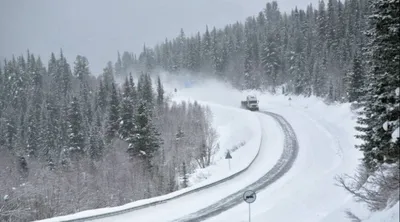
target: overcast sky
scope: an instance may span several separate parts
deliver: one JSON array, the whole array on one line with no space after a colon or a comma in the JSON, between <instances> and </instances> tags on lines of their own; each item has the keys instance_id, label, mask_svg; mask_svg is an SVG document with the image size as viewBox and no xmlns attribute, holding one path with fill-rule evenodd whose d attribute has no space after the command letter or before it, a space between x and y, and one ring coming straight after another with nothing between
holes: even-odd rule
<instances>
[{"instance_id":1,"label":"overcast sky","mask_svg":"<svg viewBox=\"0 0 400 222\"><path fill-rule=\"evenodd\" d=\"M129 51L138 54L141 50L144 43L149 46L153 46L166 38L172 38L177 36L181 27L189 35L198 31L204 32L206 25L220 27L238 21L244 21L246 17L255 15L264 8L267 0L107 0L0 0L0 59L5 57L9 58L12 54L19 55L25 52L29 48L32 53L41 55L43 61L47 64L50 52L58 52L61 47L71 64L74 60L77 54L86 56L91 64L91 71L95 74L101 71L108 61L115 61L117 51ZM311 3L315 6L318 0L278 0L278 4L281 11L289 11L297 5L300 9Z\"/></svg>"}]
</instances>

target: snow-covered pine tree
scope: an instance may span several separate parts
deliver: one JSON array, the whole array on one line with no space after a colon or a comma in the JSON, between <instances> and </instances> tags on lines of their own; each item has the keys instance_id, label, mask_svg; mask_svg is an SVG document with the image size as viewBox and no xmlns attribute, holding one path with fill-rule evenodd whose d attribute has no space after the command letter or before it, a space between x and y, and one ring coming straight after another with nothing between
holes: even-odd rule
<instances>
[{"instance_id":1,"label":"snow-covered pine tree","mask_svg":"<svg viewBox=\"0 0 400 222\"><path fill-rule=\"evenodd\" d=\"M137 91L133 78L131 72L129 75L129 82L131 94L131 99L135 104L137 100Z\"/></svg>"},{"instance_id":2,"label":"snow-covered pine tree","mask_svg":"<svg viewBox=\"0 0 400 222\"><path fill-rule=\"evenodd\" d=\"M206 31L202 39L202 54L201 52L202 70L203 70L211 72L212 70L212 42L210 33L208 29L208 26L206 26Z\"/></svg>"},{"instance_id":3,"label":"snow-covered pine tree","mask_svg":"<svg viewBox=\"0 0 400 222\"><path fill-rule=\"evenodd\" d=\"M395 92L400 84L400 77L399 73L400 67L400 44L399 39L400 33L400 11L400 0L377 0L372 3L373 10L370 22L371 27L368 32L370 40L368 46L368 58L370 65L370 69L367 76L367 83L366 94L363 100L365 106L361 116L358 120L360 126L356 127L361 134L357 136L364 141L361 145L357 146L364 154L364 163L371 171L383 163L391 163L398 162L400 157L399 140L393 141L391 136L393 129L399 126L400 108L400 98Z\"/></svg>"},{"instance_id":4,"label":"snow-covered pine tree","mask_svg":"<svg viewBox=\"0 0 400 222\"><path fill-rule=\"evenodd\" d=\"M119 131L119 135L121 139L128 141L130 137L134 136L134 132L135 128L133 114L134 116L134 101L132 101L132 96L131 87L128 79L127 76L123 85L123 92L121 102L120 112Z\"/></svg>"},{"instance_id":5,"label":"snow-covered pine tree","mask_svg":"<svg viewBox=\"0 0 400 222\"><path fill-rule=\"evenodd\" d=\"M95 123L91 130L89 148L88 146L88 151L89 157L93 160L100 160L103 156L105 146L104 145L103 139L103 135L101 131L102 127L101 122L101 118L99 112L97 112L96 115L95 119Z\"/></svg>"},{"instance_id":6,"label":"snow-covered pine tree","mask_svg":"<svg viewBox=\"0 0 400 222\"><path fill-rule=\"evenodd\" d=\"M149 111L151 111L153 107L154 103L154 96L153 91L152 80L149 74L143 74L143 79L141 93L142 97L141 99L145 102L149 109Z\"/></svg>"},{"instance_id":7,"label":"snow-covered pine tree","mask_svg":"<svg viewBox=\"0 0 400 222\"><path fill-rule=\"evenodd\" d=\"M111 92L109 106L107 123L106 128L106 142L109 143L113 140L117 133L119 128L119 115L120 117L119 100L118 95L116 87L114 83L111 83Z\"/></svg>"},{"instance_id":8,"label":"snow-covered pine tree","mask_svg":"<svg viewBox=\"0 0 400 222\"><path fill-rule=\"evenodd\" d=\"M177 45L178 55L177 67L180 69L187 68L187 57L186 59L187 51L187 44L185 34L183 29L181 27L180 33L178 37Z\"/></svg>"},{"instance_id":9,"label":"snow-covered pine tree","mask_svg":"<svg viewBox=\"0 0 400 222\"><path fill-rule=\"evenodd\" d=\"M80 108L80 104L78 98L74 96L70 104L68 112L67 120L68 126L67 130L68 134L68 141L67 145L68 149L68 156L73 160L79 160L83 157L85 150L85 139L84 134L85 136L83 125L82 117Z\"/></svg>"},{"instance_id":10,"label":"snow-covered pine tree","mask_svg":"<svg viewBox=\"0 0 400 222\"><path fill-rule=\"evenodd\" d=\"M57 66L56 64L57 69L56 71L58 76L59 76L60 80L59 82L55 82L60 86L61 91L63 98L67 97L71 91L72 89L72 74L70 66L67 61L63 54L62 50L60 53L60 58L57 62Z\"/></svg>"},{"instance_id":11,"label":"snow-covered pine tree","mask_svg":"<svg viewBox=\"0 0 400 222\"><path fill-rule=\"evenodd\" d=\"M353 60L353 66L349 76L349 81L348 94L349 102L358 102L361 97L362 97L363 93L362 89L364 86L364 72L361 59L361 54L357 53L359 54L356 54Z\"/></svg>"},{"instance_id":12,"label":"snow-covered pine tree","mask_svg":"<svg viewBox=\"0 0 400 222\"><path fill-rule=\"evenodd\" d=\"M74 76L81 82L87 82L90 74L89 67L89 63L87 58L83 56L78 55L76 58L74 66Z\"/></svg>"},{"instance_id":13,"label":"snow-covered pine tree","mask_svg":"<svg viewBox=\"0 0 400 222\"><path fill-rule=\"evenodd\" d=\"M41 109L37 110L37 107L33 107L29 110L28 119L27 139L26 148L26 153L27 153L29 157L33 158L38 156L41 143L41 136L40 129L41 131L40 124L40 118L39 119L37 115L38 111L40 116L40 110Z\"/></svg>"},{"instance_id":14,"label":"snow-covered pine tree","mask_svg":"<svg viewBox=\"0 0 400 222\"><path fill-rule=\"evenodd\" d=\"M160 106L162 106L164 102L164 91L163 86L161 82L160 76L158 76L157 81L157 104Z\"/></svg>"},{"instance_id":15,"label":"snow-covered pine tree","mask_svg":"<svg viewBox=\"0 0 400 222\"><path fill-rule=\"evenodd\" d=\"M261 55L263 68L264 70L264 75L267 77L268 81L268 85L272 87L272 92L275 92L275 88L277 85L278 72L280 67L280 59L278 54L279 50L275 41L273 37L269 36L264 44L264 48Z\"/></svg>"},{"instance_id":16,"label":"snow-covered pine tree","mask_svg":"<svg viewBox=\"0 0 400 222\"><path fill-rule=\"evenodd\" d=\"M115 82L114 77L114 72L113 67L111 62L108 62L106 67L103 69L103 73L102 75L103 79L103 83L105 87L108 96L109 95L110 95L112 91L112 84Z\"/></svg>"},{"instance_id":17,"label":"snow-covered pine tree","mask_svg":"<svg viewBox=\"0 0 400 222\"><path fill-rule=\"evenodd\" d=\"M137 110L134 117L134 122L136 127L135 130L135 136L129 143L128 153L132 156L138 156L142 158L146 162L148 169L152 168L151 161L161 144L160 134L155 127L152 121L151 117L151 113L146 101L140 100L137 106Z\"/></svg>"},{"instance_id":18,"label":"snow-covered pine tree","mask_svg":"<svg viewBox=\"0 0 400 222\"><path fill-rule=\"evenodd\" d=\"M95 110L100 110L104 113L107 107L107 100L108 96L106 88L104 85L102 80L100 78L99 85L96 97L96 101Z\"/></svg>"}]
</instances>

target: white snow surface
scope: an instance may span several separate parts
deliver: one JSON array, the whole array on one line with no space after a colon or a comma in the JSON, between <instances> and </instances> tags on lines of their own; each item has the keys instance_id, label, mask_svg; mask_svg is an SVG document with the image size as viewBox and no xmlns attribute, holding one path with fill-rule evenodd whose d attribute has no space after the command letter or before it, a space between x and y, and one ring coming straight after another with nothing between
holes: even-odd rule
<instances>
[{"instance_id":1,"label":"white snow surface","mask_svg":"<svg viewBox=\"0 0 400 222\"><path fill-rule=\"evenodd\" d=\"M255 158L259 151L261 140L261 125L257 115L248 111L203 101L197 101L202 105L208 105L212 111L213 117L213 126L217 131L220 148L214 157L214 163L210 166L203 169L199 169L189 177L189 181L190 187L168 194L156 197L137 201L120 206L83 211L74 214L50 218L41 221L45 222L69 220L118 211L149 203L167 199L223 179L246 168ZM218 200L218 197L223 198L225 193L227 195L249 183L245 178L243 181L220 195L216 195L215 201ZM190 101L194 102L192 98L188 96L180 95L173 98L175 102L186 101ZM228 160L224 160L227 149L231 150L232 159L230 160L231 170L229 170ZM139 221L150 221L144 215L144 219ZM275 163L275 158L270 161L271 164ZM232 149L236 146L240 147L237 149ZM121 221L119 218L117 221Z\"/></svg>"},{"instance_id":2,"label":"white snow surface","mask_svg":"<svg viewBox=\"0 0 400 222\"><path fill-rule=\"evenodd\" d=\"M356 115L350 110L350 104L335 104L327 105L321 99L314 97L289 96L278 95L263 94L259 92L240 92L227 85L214 81L196 81L188 88L188 84L182 83L190 78L184 76L179 78L162 76L167 83L165 88L166 92L175 96L174 100L189 99L202 101L210 105L215 116L215 123L220 134L221 150L217 156L215 165L206 170L206 175L213 175L208 179L186 189L191 189L208 183L211 178L216 179L227 173L227 163L222 159L226 149L240 141L247 139L254 142L252 147L248 141L245 146L232 153L232 162L241 158L248 158L240 164L247 165L252 158L245 155L254 156L257 135L252 141L249 129L253 133L263 136L261 149L254 163L243 175L209 189L158 205L142 209L125 214L98 221L169 221L199 210L234 192L256 180L273 166L281 154L283 146L283 135L277 123L271 118L263 114L246 111L239 111L240 101L245 99L246 95L257 95L260 102L260 110L275 112L285 117L292 126L296 134L299 144L299 154L292 168L280 179L263 190L257 193L257 199L251 206L252 222L276 222L280 221L313 222L331 222L350 221L346 216L344 211L349 209L365 222L399 222L399 203L384 211L372 213L368 211L365 205L355 202L350 194L340 187L335 185L335 176L345 174L353 175L362 155L354 146L360 142L355 137ZM210 222L237 222L248 221L248 205L243 203L208 220ZM137 201L120 207L87 211L86 214L99 214L103 212L112 211L142 204L174 195L186 190L181 190L171 194L146 200ZM233 126L238 121L243 121L242 128ZM247 134L243 135L238 131L247 128ZM85 211L75 215L77 217L85 215ZM237 138L236 142L229 142L232 138ZM74 218L73 214L63 218ZM53 218L45 221L59 221ZM174 93L175 87L179 92ZM258 122L253 118L259 118ZM196 174L191 177L196 178Z\"/></svg>"}]
</instances>

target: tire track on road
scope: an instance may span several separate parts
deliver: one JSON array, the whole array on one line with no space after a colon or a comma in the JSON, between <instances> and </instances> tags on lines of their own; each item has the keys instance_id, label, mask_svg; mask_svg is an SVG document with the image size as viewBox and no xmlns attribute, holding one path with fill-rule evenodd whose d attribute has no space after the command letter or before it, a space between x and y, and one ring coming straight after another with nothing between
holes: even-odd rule
<instances>
[{"instance_id":1,"label":"tire track on road","mask_svg":"<svg viewBox=\"0 0 400 222\"><path fill-rule=\"evenodd\" d=\"M299 151L298 143L296 135L292 127L284 117L275 113L263 111L260 112L270 116L276 120L279 124L281 128L284 133L284 149L282 155L272 169L270 170L263 176L258 180L252 184L205 208L181 218L171 221L174 222L192 222L203 221L207 219L217 215L243 202L242 196L245 191L248 190L260 191L276 181L289 171L296 159Z\"/></svg>"}]
</instances>

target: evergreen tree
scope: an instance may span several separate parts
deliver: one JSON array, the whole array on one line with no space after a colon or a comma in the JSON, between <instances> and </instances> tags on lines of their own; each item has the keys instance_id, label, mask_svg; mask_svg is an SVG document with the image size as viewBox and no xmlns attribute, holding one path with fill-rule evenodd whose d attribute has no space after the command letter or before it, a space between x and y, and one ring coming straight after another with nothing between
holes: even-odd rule
<instances>
[{"instance_id":1,"label":"evergreen tree","mask_svg":"<svg viewBox=\"0 0 400 222\"><path fill-rule=\"evenodd\" d=\"M135 132L135 136L130 143L128 150L128 153L132 156L138 156L146 161L147 166L151 168L151 160L159 148L161 144L160 135L153 123L150 114L150 112L147 105L145 101L140 101L134 118L136 127Z\"/></svg>"},{"instance_id":2,"label":"evergreen tree","mask_svg":"<svg viewBox=\"0 0 400 222\"><path fill-rule=\"evenodd\" d=\"M27 140L27 154L31 157L37 157L39 150L38 150L41 143L40 135L41 136L39 129L40 131L40 124L39 126L40 121L35 114L35 110L31 110L29 114L28 121Z\"/></svg>"},{"instance_id":3,"label":"evergreen tree","mask_svg":"<svg viewBox=\"0 0 400 222\"><path fill-rule=\"evenodd\" d=\"M121 138L125 140L129 140L129 136L130 137L134 136L134 132L135 126L133 121L134 121L133 117L134 113L134 101L132 101L131 90L130 84L128 78L126 78L126 79L123 86L123 92L120 111L120 119L119 134Z\"/></svg>"},{"instance_id":4,"label":"evergreen tree","mask_svg":"<svg viewBox=\"0 0 400 222\"><path fill-rule=\"evenodd\" d=\"M79 102L77 97L73 97L69 107L68 114L67 122L68 124L68 153L71 159L74 160L78 160L82 158L84 153L85 145L85 140L82 121L82 117L80 109Z\"/></svg>"},{"instance_id":5,"label":"evergreen tree","mask_svg":"<svg viewBox=\"0 0 400 222\"><path fill-rule=\"evenodd\" d=\"M100 116L101 115L97 114L95 124L90 135L90 143L88 149L88 153L91 159L94 160L100 160L103 155L104 149L104 143L102 138L101 127L102 129Z\"/></svg>"},{"instance_id":6,"label":"evergreen tree","mask_svg":"<svg viewBox=\"0 0 400 222\"><path fill-rule=\"evenodd\" d=\"M365 91L366 95L363 100L365 107L358 121L362 125L356 128L362 133L357 136L365 142L357 147L364 153L364 163L369 169L373 170L382 163L391 163L398 162L400 157L399 140L393 141L391 135L394 129L399 127L399 122L400 111L399 107L400 101L399 97L395 92L400 84L400 78L398 74L400 67L400 43L398 40L399 35L400 17L398 16L400 13L399 0L383 1L385 0L378 0L372 3L373 9L373 13L370 21L371 27L368 33L370 40L368 47L368 56L371 68L368 74L367 79L368 85Z\"/></svg>"},{"instance_id":7,"label":"evergreen tree","mask_svg":"<svg viewBox=\"0 0 400 222\"><path fill-rule=\"evenodd\" d=\"M274 91L276 86L277 86L277 81L278 73L280 66L278 51L278 49L277 45L272 37L269 37L267 41L264 45L264 49L262 52L262 62L265 74L267 76L270 83L268 84L273 87L273 91Z\"/></svg>"},{"instance_id":8,"label":"evergreen tree","mask_svg":"<svg viewBox=\"0 0 400 222\"><path fill-rule=\"evenodd\" d=\"M90 74L89 67L89 63L86 57L78 55L76 58L74 69L74 76L77 77L80 82L87 82Z\"/></svg>"},{"instance_id":9,"label":"evergreen tree","mask_svg":"<svg viewBox=\"0 0 400 222\"><path fill-rule=\"evenodd\" d=\"M103 83L105 87L107 94L107 95L111 94L112 88L112 84L114 84L114 72L113 67L111 62L108 62L106 68L103 69Z\"/></svg>"},{"instance_id":10,"label":"evergreen tree","mask_svg":"<svg viewBox=\"0 0 400 222\"><path fill-rule=\"evenodd\" d=\"M135 84L133 80L132 74L130 72L129 77L129 82L131 95L131 99L135 104L137 100L137 92Z\"/></svg>"},{"instance_id":11,"label":"evergreen tree","mask_svg":"<svg viewBox=\"0 0 400 222\"><path fill-rule=\"evenodd\" d=\"M163 85L162 85L160 77L158 75L157 82L157 104L160 106L162 106L164 101L164 92Z\"/></svg>"},{"instance_id":12,"label":"evergreen tree","mask_svg":"<svg viewBox=\"0 0 400 222\"><path fill-rule=\"evenodd\" d=\"M112 86L111 96L109 104L108 118L107 122L106 133L106 140L109 144L115 136L118 131L119 127L119 119L120 113L119 106L119 102L117 90L114 83L112 83L111 88Z\"/></svg>"},{"instance_id":13,"label":"evergreen tree","mask_svg":"<svg viewBox=\"0 0 400 222\"><path fill-rule=\"evenodd\" d=\"M102 80L100 78L99 85L99 86L97 94L97 99L96 110L99 109L104 112L106 110L107 104L107 99L108 97L106 87L104 85Z\"/></svg>"},{"instance_id":14,"label":"evergreen tree","mask_svg":"<svg viewBox=\"0 0 400 222\"><path fill-rule=\"evenodd\" d=\"M140 90L140 95L141 95L140 98L145 102L149 109L150 112L154 104L153 101L154 99L152 82L151 78L149 74L142 74L139 81L140 85L140 89L139 88L139 83L138 86L138 90Z\"/></svg>"},{"instance_id":15,"label":"evergreen tree","mask_svg":"<svg viewBox=\"0 0 400 222\"><path fill-rule=\"evenodd\" d=\"M72 88L72 78L71 80L72 75L71 71L70 66L67 61L63 54L62 50L60 54L60 58L57 62L57 66L56 64L57 70L56 70L58 77L59 79L60 77L60 81L56 83L58 83L60 87L62 95L64 98L71 92Z\"/></svg>"},{"instance_id":16,"label":"evergreen tree","mask_svg":"<svg viewBox=\"0 0 400 222\"><path fill-rule=\"evenodd\" d=\"M364 87L363 79L364 77L364 73L363 68L361 62L361 55L359 54L354 57L353 62L353 66L351 74L350 72L350 77L349 96L349 101L352 102L359 101L363 94L362 88Z\"/></svg>"}]
</instances>

